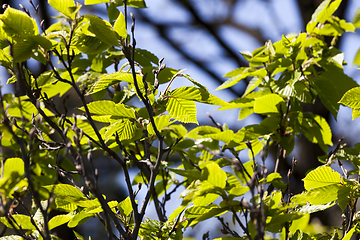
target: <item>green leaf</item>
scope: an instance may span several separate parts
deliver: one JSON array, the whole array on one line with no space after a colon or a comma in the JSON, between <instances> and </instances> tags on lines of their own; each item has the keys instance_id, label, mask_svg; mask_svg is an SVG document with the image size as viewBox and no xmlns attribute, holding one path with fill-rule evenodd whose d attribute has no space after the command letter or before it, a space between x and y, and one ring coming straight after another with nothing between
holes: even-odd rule
<instances>
[{"instance_id":1,"label":"green leaf","mask_svg":"<svg viewBox=\"0 0 360 240\"><path fill-rule=\"evenodd\" d=\"M57 184L55 185L50 185L44 186L48 191L59 196L65 197L74 197L80 199L86 199L83 194L80 190L70 185L66 184Z\"/></svg>"},{"instance_id":2,"label":"green leaf","mask_svg":"<svg viewBox=\"0 0 360 240\"><path fill-rule=\"evenodd\" d=\"M125 117L129 118L136 119L135 110L131 108L130 108L125 105L121 103L116 104L112 101L108 100L102 100L100 101L96 101L88 103L87 106L90 112L90 113L94 114L103 115L108 115L118 117ZM85 112L85 109L86 108L82 107L78 109L81 110Z\"/></svg>"},{"instance_id":3,"label":"green leaf","mask_svg":"<svg viewBox=\"0 0 360 240\"><path fill-rule=\"evenodd\" d=\"M214 186L222 188L225 188L226 184L226 181L227 177L226 172L221 169L217 163L213 162L212 161L209 165L208 163L204 169L202 169L202 173L203 179L207 179L207 181L214 185Z\"/></svg>"},{"instance_id":4,"label":"green leaf","mask_svg":"<svg viewBox=\"0 0 360 240\"><path fill-rule=\"evenodd\" d=\"M101 76L99 79L91 88L87 94L90 95L105 89L115 84L116 83L123 81L123 82L134 83L133 76L131 73L123 72L117 72L112 74L106 75ZM137 82L139 86L140 90L144 88L142 80L142 76L136 75Z\"/></svg>"},{"instance_id":5,"label":"green leaf","mask_svg":"<svg viewBox=\"0 0 360 240\"><path fill-rule=\"evenodd\" d=\"M107 43L103 42L100 38L80 33L76 34L73 41L73 45L81 52L85 53L86 54L97 54L101 53L110 47Z\"/></svg>"},{"instance_id":6,"label":"green leaf","mask_svg":"<svg viewBox=\"0 0 360 240\"><path fill-rule=\"evenodd\" d=\"M286 185L282 180L282 178L280 174L276 172L269 174L266 178L266 183L272 183L275 188L280 189L285 189L287 187L287 183Z\"/></svg>"},{"instance_id":7,"label":"green leaf","mask_svg":"<svg viewBox=\"0 0 360 240\"><path fill-rule=\"evenodd\" d=\"M12 37L17 37L20 39L24 40L28 38L30 36L38 35L39 34L37 26L35 20L28 16L25 12L11 8L9 5L4 12L4 13L0 15L0 19L3 23L3 29L6 33L8 35Z\"/></svg>"},{"instance_id":8,"label":"green leaf","mask_svg":"<svg viewBox=\"0 0 360 240\"><path fill-rule=\"evenodd\" d=\"M351 108L356 109L360 109L360 87L356 87L347 91L340 100L339 103L340 103Z\"/></svg>"},{"instance_id":9,"label":"green leaf","mask_svg":"<svg viewBox=\"0 0 360 240\"><path fill-rule=\"evenodd\" d=\"M131 7L140 8L145 8L147 7L145 1L143 0L127 0L127 6ZM122 6L123 5L123 1L117 1L119 6Z\"/></svg>"},{"instance_id":10,"label":"green leaf","mask_svg":"<svg viewBox=\"0 0 360 240\"><path fill-rule=\"evenodd\" d=\"M134 57L135 61L139 63L141 66L146 67L152 67L154 63L156 66L160 60L152 53L147 50L138 48L136 48L135 51ZM162 74L163 73L160 73L160 77Z\"/></svg>"},{"instance_id":11,"label":"green leaf","mask_svg":"<svg viewBox=\"0 0 360 240\"><path fill-rule=\"evenodd\" d=\"M290 222L294 220L298 219L302 217L302 214L296 213L286 213L282 214L269 216L268 217L266 221L266 231L271 231L269 232L277 233L281 231L281 230L285 225L285 223Z\"/></svg>"},{"instance_id":12,"label":"green leaf","mask_svg":"<svg viewBox=\"0 0 360 240\"><path fill-rule=\"evenodd\" d=\"M290 232L294 233L298 230L304 231L305 229L308 225L310 218L310 214L305 214L300 218L292 221L292 223L289 229L290 231Z\"/></svg>"},{"instance_id":13,"label":"green leaf","mask_svg":"<svg viewBox=\"0 0 360 240\"><path fill-rule=\"evenodd\" d=\"M15 214L11 216L13 217L8 219L5 217L0 217L0 222L4 224L5 226L9 228L13 228L9 221L13 221L12 222L16 229L20 229L19 226L20 224L21 228L21 229L32 230L36 230L36 227L32 224L31 219L31 217L26 215L20 214L15 215Z\"/></svg>"},{"instance_id":14,"label":"green leaf","mask_svg":"<svg viewBox=\"0 0 360 240\"><path fill-rule=\"evenodd\" d=\"M25 174L24 163L24 161L20 158L7 158L4 164L3 174L3 178L11 178L11 175L16 172L21 176Z\"/></svg>"},{"instance_id":15,"label":"green leaf","mask_svg":"<svg viewBox=\"0 0 360 240\"><path fill-rule=\"evenodd\" d=\"M125 216L129 216L133 209L132 206L131 201L129 197L127 197L127 198L120 202L117 206L121 213Z\"/></svg>"},{"instance_id":16,"label":"green leaf","mask_svg":"<svg viewBox=\"0 0 360 240\"><path fill-rule=\"evenodd\" d=\"M194 123L198 124L197 119L196 105L194 101L184 99L171 96L169 96L166 106L166 110L167 110L171 117L178 121L185 123Z\"/></svg>"},{"instance_id":17,"label":"green leaf","mask_svg":"<svg viewBox=\"0 0 360 240\"><path fill-rule=\"evenodd\" d=\"M253 68L247 68L241 67L243 68L236 69L231 72L230 72L223 77L232 77L220 85L216 90L219 90L228 88L234 85L247 77L252 76L265 77L267 73L265 69L263 68L257 70Z\"/></svg>"},{"instance_id":18,"label":"green leaf","mask_svg":"<svg viewBox=\"0 0 360 240\"><path fill-rule=\"evenodd\" d=\"M321 166L317 168L308 173L304 179L303 178L304 184L304 186L306 190L310 190L312 188L317 188L330 185L338 185L343 183L342 176L341 178L340 174L335 171L328 166Z\"/></svg>"},{"instance_id":19,"label":"green leaf","mask_svg":"<svg viewBox=\"0 0 360 240\"><path fill-rule=\"evenodd\" d=\"M76 10L76 6L74 0L48 0L48 2L53 8L62 13L66 16L72 19L74 19L77 11L73 11Z\"/></svg>"},{"instance_id":20,"label":"green leaf","mask_svg":"<svg viewBox=\"0 0 360 240\"><path fill-rule=\"evenodd\" d=\"M88 19L90 21L90 25L88 29L90 31L96 35L101 41L108 44L112 46L117 46L119 45L117 37L115 32L112 27L110 23L104 20L99 17L92 15L84 15L84 17Z\"/></svg>"},{"instance_id":21,"label":"green leaf","mask_svg":"<svg viewBox=\"0 0 360 240\"><path fill-rule=\"evenodd\" d=\"M117 132L119 137L119 140L128 140L132 139L135 135L138 128L136 124L132 121L127 119L123 119L123 120L118 121L113 124L107 128L106 133L105 131L104 137L105 139L109 139L111 136Z\"/></svg>"},{"instance_id":22,"label":"green leaf","mask_svg":"<svg viewBox=\"0 0 360 240\"><path fill-rule=\"evenodd\" d=\"M71 87L71 84L59 81L55 82L53 82L43 85L41 89L42 89L42 92L46 93L48 98L50 98L59 94L60 97L64 95Z\"/></svg>"},{"instance_id":23,"label":"green leaf","mask_svg":"<svg viewBox=\"0 0 360 240\"><path fill-rule=\"evenodd\" d=\"M281 97L277 94L269 94L255 99L254 110L254 112L260 114L279 113L279 107L280 103L285 103L285 102L282 97Z\"/></svg>"},{"instance_id":24,"label":"green leaf","mask_svg":"<svg viewBox=\"0 0 360 240\"><path fill-rule=\"evenodd\" d=\"M313 31L318 23L323 23L328 20L331 16L336 10L339 6L341 2L341 0L337 0L333 1L329 0L325 0L319 5L313 14L311 20L307 25L306 27L306 31L309 33L313 32Z\"/></svg>"},{"instance_id":25,"label":"green leaf","mask_svg":"<svg viewBox=\"0 0 360 240\"><path fill-rule=\"evenodd\" d=\"M305 205L296 208L295 211L303 214L307 214L321 211L325 210L335 205L336 203L336 201L330 202L328 202L322 205L313 205L309 203L305 193L301 198L305 198L299 203L305 203ZM291 200L292 202L297 203L298 200L296 198L300 197L298 196L300 195L295 195Z\"/></svg>"},{"instance_id":26,"label":"green leaf","mask_svg":"<svg viewBox=\"0 0 360 240\"><path fill-rule=\"evenodd\" d=\"M231 141L234 136L234 132L231 130L222 131L218 128L210 126L199 126L190 131L186 136L188 138L197 139L201 139L210 138L216 140L222 141L227 143Z\"/></svg>"},{"instance_id":27,"label":"green leaf","mask_svg":"<svg viewBox=\"0 0 360 240\"><path fill-rule=\"evenodd\" d=\"M75 215L68 223L67 225L69 228L73 228L85 222L89 218L94 215L91 213L87 213L86 209L83 210Z\"/></svg>"},{"instance_id":28,"label":"green leaf","mask_svg":"<svg viewBox=\"0 0 360 240\"><path fill-rule=\"evenodd\" d=\"M164 128L172 124L173 122L174 121L170 121L171 116L167 115L160 115L162 116L158 116L154 117L154 121L156 126L158 130L159 131L160 131ZM147 127L148 134L151 135L155 134L155 132L151 123L149 123Z\"/></svg>"},{"instance_id":29,"label":"green leaf","mask_svg":"<svg viewBox=\"0 0 360 240\"><path fill-rule=\"evenodd\" d=\"M37 48L38 45L30 38L28 39L30 40L25 40L14 44L13 49L13 57L15 61L16 62L18 63L23 62L31 58L33 53L33 49Z\"/></svg>"},{"instance_id":30,"label":"green leaf","mask_svg":"<svg viewBox=\"0 0 360 240\"><path fill-rule=\"evenodd\" d=\"M125 18L122 12L121 11L117 19L114 24L114 29L115 31L120 37L125 38L127 37L127 32L126 27Z\"/></svg>"},{"instance_id":31,"label":"green leaf","mask_svg":"<svg viewBox=\"0 0 360 240\"><path fill-rule=\"evenodd\" d=\"M312 79L315 88L318 93L320 98L322 102L325 106L332 114L336 121L338 111L340 106L339 102L341 98L346 92L352 88L359 86L354 80L345 74L344 74L343 70L335 65L329 65L325 71L314 81Z\"/></svg>"},{"instance_id":32,"label":"green leaf","mask_svg":"<svg viewBox=\"0 0 360 240\"><path fill-rule=\"evenodd\" d=\"M102 3L110 3L111 0L85 0L84 3L84 5L92 5Z\"/></svg>"},{"instance_id":33,"label":"green leaf","mask_svg":"<svg viewBox=\"0 0 360 240\"><path fill-rule=\"evenodd\" d=\"M355 224L350 230L350 231L346 233L346 235L341 239L344 240L350 240L353 235L355 230L356 230L357 224Z\"/></svg>"},{"instance_id":34,"label":"green leaf","mask_svg":"<svg viewBox=\"0 0 360 240\"><path fill-rule=\"evenodd\" d=\"M185 216L189 218L195 218L190 224L189 226L193 226L200 222L210 218L215 217L221 215L227 211L227 209L221 208L214 204L210 206L194 206L187 209L185 213Z\"/></svg>"},{"instance_id":35,"label":"green leaf","mask_svg":"<svg viewBox=\"0 0 360 240\"><path fill-rule=\"evenodd\" d=\"M67 214L62 214L52 217L48 223L49 230L51 230L68 222L73 218L75 214L74 212L71 212Z\"/></svg>"}]
</instances>

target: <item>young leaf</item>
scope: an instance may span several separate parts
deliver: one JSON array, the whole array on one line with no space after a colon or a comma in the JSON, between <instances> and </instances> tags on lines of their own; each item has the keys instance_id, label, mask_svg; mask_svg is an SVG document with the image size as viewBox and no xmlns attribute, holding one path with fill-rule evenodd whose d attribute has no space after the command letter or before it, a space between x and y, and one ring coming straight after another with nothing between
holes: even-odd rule
<instances>
[{"instance_id":1,"label":"young leaf","mask_svg":"<svg viewBox=\"0 0 360 240\"><path fill-rule=\"evenodd\" d=\"M351 108L356 109L360 109L360 87L354 87L346 92L342 97L339 102L340 103Z\"/></svg>"},{"instance_id":2,"label":"young leaf","mask_svg":"<svg viewBox=\"0 0 360 240\"><path fill-rule=\"evenodd\" d=\"M31 217L27 215L19 214L17 215L12 215L12 218L0 217L0 222L4 224L5 226L9 228L13 228L13 225L14 225L16 229L20 229L19 226L20 223L21 229L34 230L36 230L36 226L34 226L31 220ZM12 221L13 224L11 225L8 221Z\"/></svg>"},{"instance_id":3,"label":"young leaf","mask_svg":"<svg viewBox=\"0 0 360 240\"><path fill-rule=\"evenodd\" d=\"M100 100L102 101L97 101L91 102L87 105L90 112L90 113L94 114L103 115L109 115L119 117L125 117L134 119L136 118L135 111L134 109L130 108L125 105L121 103L116 104L112 101L108 100ZM78 109L84 111L86 111L85 110L84 106Z\"/></svg>"},{"instance_id":4,"label":"young leaf","mask_svg":"<svg viewBox=\"0 0 360 240\"><path fill-rule=\"evenodd\" d=\"M57 215L51 218L48 224L49 230L53 229L68 222L74 217L75 213L76 212L71 212L67 214L65 214Z\"/></svg>"},{"instance_id":5,"label":"young leaf","mask_svg":"<svg viewBox=\"0 0 360 240\"><path fill-rule=\"evenodd\" d=\"M110 23L104 20L99 17L92 15L86 15L83 17L87 18L90 22L89 31L90 31L96 35L100 40L112 46L117 46L119 45L116 34L112 27Z\"/></svg>"},{"instance_id":6,"label":"young leaf","mask_svg":"<svg viewBox=\"0 0 360 240\"><path fill-rule=\"evenodd\" d=\"M197 120L196 109L196 105L194 101L174 97L170 96L167 103L166 108L171 117L178 121L185 123L194 123L198 124Z\"/></svg>"},{"instance_id":7,"label":"young leaf","mask_svg":"<svg viewBox=\"0 0 360 240\"><path fill-rule=\"evenodd\" d=\"M80 190L70 185L66 184L57 184L55 185L50 185L44 186L48 191L59 196L61 196L65 198L70 196L73 197L81 199L86 199L83 194Z\"/></svg>"},{"instance_id":8,"label":"young leaf","mask_svg":"<svg viewBox=\"0 0 360 240\"><path fill-rule=\"evenodd\" d=\"M331 169L331 167L325 166L321 166L313 170L307 174L305 178L303 179L304 183L304 186L306 190L310 190L312 188L317 188L330 185L335 185L342 184L343 182L342 178L339 173L338 173Z\"/></svg>"},{"instance_id":9,"label":"young leaf","mask_svg":"<svg viewBox=\"0 0 360 240\"><path fill-rule=\"evenodd\" d=\"M126 29L125 18L122 12L121 12L118 17L114 24L114 29L115 31L120 37L125 38L127 37L127 33Z\"/></svg>"},{"instance_id":10,"label":"young leaf","mask_svg":"<svg viewBox=\"0 0 360 240\"><path fill-rule=\"evenodd\" d=\"M112 74L102 76L96 83L92 86L87 94L90 95L105 89L117 83L122 81L130 83L133 83L133 76L131 73L121 72L117 72ZM142 76L136 75L137 82L141 90L143 87Z\"/></svg>"},{"instance_id":11,"label":"young leaf","mask_svg":"<svg viewBox=\"0 0 360 240\"><path fill-rule=\"evenodd\" d=\"M84 3L84 5L92 5L102 3L110 3L111 0L85 0Z\"/></svg>"},{"instance_id":12,"label":"young leaf","mask_svg":"<svg viewBox=\"0 0 360 240\"><path fill-rule=\"evenodd\" d=\"M19 36L19 39L25 40L26 39L30 36L38 35L39 34L37 26L35 20L28 16L25 12L11 8L9 5L4 12L4 13L0 15L0 19L3 23L2 29L6 32L6 34L12 37L17 36Z\"/></svg>"},{"instance_id":13,"label":"young leaf","mask_svg":"<svg viewBox=\"0 0 360 240\"><path fill-rule=\"evenodd\" d=\"M48 2L53 8L62 13L66 16L72 19L74 19L77 11L74 11L76 6L74 0L48 0Z\"/></svg>"},{"instance_id":14,"label":"young leaf","mask_svg":"<svg viewBox=\"0 0 360 240\"><path fill-rule=\"evenodd\" d=\"M342 240L350 240L353 235L355 230L357 226L357 224L355 224L350 230L350 231L346 233L346 234L343 238Z\"/></svg>"},{"instance_id":15,"label":"young leaf","mask_svg":"<svg viewBox=\"0 0 360 240\"><path fill-rule=\"evenodd\" d=\"M121 213L125 216L129 216L133 209L131 203L131 201L129 197L127 197L127 198L120 202L117 206Z\"/></svg>"},{"instance_id":16,"label":"young leaf","mask_svg":"<svg viewBox=\"0 0 360 240\"><path fill-rule=\"evenodd\" d=\"M172 124L173 122L174 121L170 121L171 116L167 115L160 115L162 116L158 116L154 117L154 121L156 126L158 130L159 131L160 131L164 128ZM149 123L147 127L148 134L151 135L155 134L155 132L151 123Z\"/></svg>"},{"instance_id":17,"label":"young leaf","mask_svg":"<svg viewBox=\"0 0 360 240\"><path fill-rule=\"evenodd\" d=\"M343 69L339 68L335 65L331 64L327 68L313 83L316 90L317 91L322 102L325 106L332 114L336 121L338 111L340 106L339 101L344 94L349 90L354 87L358 87L358 84L351 78L345 74L344 75Z\"/></svg>"},{"instance_id":18,"label":"young leaf","mask_svg":"<svg viewBox=\"0 0 360 240\"><path fill-rule=\"evenodd\" d=\"M227 177L226 172L221 169L217 163L213 162L210 162L212 163L206 165L202 172L203 179L205 179L216 187L225 188L226 184L226 181Z\"/></svg>"},{"instance_id":19,"label":"young leaf","mask_svg":"<svg viewBox=\"0 0 360 240\"><path fill-rule=\"evenodd\" d=\"M262 97L258 98L255 99L254 110L254 112L260 114L279 113L279 107L280 103L285 103L285 102L282 97L281 97L277 94L269 94Z\"/></svg>"}]
</instances>

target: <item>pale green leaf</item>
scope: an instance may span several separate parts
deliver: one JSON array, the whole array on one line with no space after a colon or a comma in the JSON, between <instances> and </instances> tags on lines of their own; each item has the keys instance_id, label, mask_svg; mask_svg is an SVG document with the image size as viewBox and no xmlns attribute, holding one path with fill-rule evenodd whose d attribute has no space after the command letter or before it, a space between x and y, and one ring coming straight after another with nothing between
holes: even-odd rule
<instances>
[{"instance_id":1,"label":"pale green leaf","mask_svg":"<svg viewBox=\"0 0 360 240\"><path fill-rule=\"evenodd\" d=\"M68 223L67 225L69 228L73 228L83 223L84 222L93 215L92 213L88 213L87 214L86 209L83 210L75 215Z\"/></svg>"},{"instance_id":2,"label":"pale green leaf","mask_svg":"<svg viewBox=\"0 0 360 240\"><path fill-rule=\"evenodd\" d=\"M58 184L54 185L50 185L44 186L48 191L59 196L61 196L65 198L71 196L71 197L75 197L80 199L85 198L82 192L78 189L73 186L66 184Z\"/></svg>"},{"instance_id":3,"label":"pale green leaf","mask_svg":"<svg viewBox=\"0 0 360 240\"><path fill-rule=\"evenodd\" d=\"M154 117L154 120L157 130L160 131L164 128L172 124L173 122L174 121L170 121L171 116L169 115L160 115L162 116L158 116ZM151 135L155 134L155 132L151 123L149 123L147 127L148 134Z\"/></svg>"},{"instance_id":4,"label":"pale green leaf","mask_svg":"<svg viewBox=\"0 0 360 240\"><path fill-rule=\"evenodd\" d=\"M356 230L357 224L355 224L350 230L350 231L346 233L346 235L341 239L344 240L350 240L353 235L355 230Z\"/></svg>"},{"instance_id":5,"label":"pale green leaf","mask_svg":"<svg viewBox=\"0 0 360 240\"><path fill-rule=\"evenodd\" d=\"M120 37L125 38L127 37L127 32L126 27L125 18L122 12L121 11L117 19L114 24L114 29L115 31Z\"/></svg>"},{"instance_id":6,"label":"pale green leaf","mask_svg":"<svg viewBox=\"0 0 360 240\"><path fill-rule=\"evenodd\" d=\"M16 228L17 229L19 229L19 226L17 225L21 224L21 228L23 229L30 230L36 230L36 226L33 225L31 221L31 217L26 215L20 214L16 214L18 215L13 214L11 220L10 218L8 219L5 217L0 217L0 222L4 224L5 226L9 228L12 228L13 224ZM12 225L8 222L11 221L12 221ZM12 220L13 218L13 221Z\"/></svg>"},{"instance_id":7,"label":"pale green leaf","mask_svg":"<svg viewBox=\"0 0 360 240\"><path fill-rule=\"evenodd\" d=\"M277 94L269 94L262 97L258 98L255 99L254 110L255 113L262 114L275 113L279 113L279 104L285 102L284 99Z\"/></svg>"},{"instance_id":8,"label":"pale green leaf","mask_svg":"<svg viewBox=\"0 0 360 240\"><path fill-rule=\"evenodd\" d=\"M116 104L112 101L108 100L102 100L100 101L96 101L88 103L87 106L90 112L90 113L94 114L103 115L109 115L119 117L124 117L136 119L135 110L131 108L130 108L125 105L121 103ZM85 111L85 107L81 107L80 110Z\"/></svg>"},{"instance_id":9,"label":"pale green leaf","mask_svg":"<svg viewBox=\"0 0 360 240\"><path fill-rule=\"evenodd\" d=\"M360 117L360 109L352 109L352 120L356 119L356 118Z\"/></svg>"},{"instance_id":10,"label":"pale green leaf","mask_svg":"<svg viewBox=\"0 0 360 240\"><path fill-rule=\"evenodd\" d=\"M207 166L203 169L202 176L203 174L205 178L206 177L207 181L217 187L224 188L226 185L226 181L227 177L226 172L221 169L217 163L213 162L210 162L212 163L205 165Z\"/></svg>"},{"instance_id":11,"label":"pale green leaf","mask_svg":"<svg viewBox=\"0 0 360 240\"><path fill-rule=\"evenodd\" d=\"M262 68L257 70L253 68L238 68L240 69L236 69L229 73L224 76L227 77L232 77L220 85L216 90L220 90L223 89L228 88L234 85L243 79L244 79L247 77L252 76L265 77L267 73L266 70ZM234 75L237 74L239 75Z\"/></svg>"},{"instance_id":12,"label":"pale green leaf","mask_svg":"<svg viewBox=\"0 0 360 240\"><path fill-rule=\"evenodd\" d=\"M85 0L84 3L84 5L92 5L102 3L109 3L112 1L110 0Z\"/></svg>"},{"instance_id":13,"label":"pale green leaf","mask_svg":"<svg viewBox=\"0 0 360 240\"><path fill-rule=\"evenodd\" d=\"M110 86L114 85L116 83L123 81L123 82L134 83L133 75L131 73L123 72L117 72L111 74L100 77L98 81L93 85L87 94L92 94L100 91L109 87ZM139 88L142 89L144 88L142 77L136 74L136 78Z\"/></svg>"},{"instance_id":14,"label":"pale green leaf","mask_svg":"<svg viewBox=\"0 0 360 240\"><path fill-rule=\"evenodd\" d=\"M3 173L3 177L6 178L10 178L13 173L16 172L21 176L22 175L25 173L24 165L24 161L20 158L9 158L5 160L5 161Z\"/></svg>"},{"instance_id":15,"label":"pale green leaf","mask_svg":"<svg viewBox=\"0 0 360 240\"><path fill-rule=\"evenodd\" d=\"M197 112L196 111L196 105L194 101L170 96L167 103L166 108L171 117L178 121L185 123L194 123L198 124L196 116Z\"/></svg>"},{"instance_id":16,"label":"pale green leaf","mask_svg":"<svg viewBox=\"0 0 360 240\"><path fill-rule=\"evenodd\" d=\"M47 97L50 98L59 94L60 97L64 95L71 87L71 84L59 81L55 82L53 82L43 85L41 89L42 91L42 92L46 93Z\"/></svg>"},{"instance_id":17,"label":"pale green leaf","mask_svg":"<svg viewBox=\"0 0 360 240\"><path fill-rule=\"evenodd\" d=\"M300 205L301 203L305 203L305 205L296 208L295 211L303 214L307 214L317 212L322 211L331 207L335 205L336 203L336 201L325 203L327 204L319 205L313 205L308 202L306 194L303 193L301 197L302 198L304 198L299 201ZM298 204L297 201L298 201L297 199L299 195L296 195L290 200L296 204Z\"/></svg>"},{"instance_id":18,"label":"pale green leaf","mask_svg":"<svg viewBox=\"0 0 360 240\"><path fill-rule=\"evenodd\" d=\"M129 197L127 197L127 198L120 202L117 206L121 213L125 216L129 216L133 209L132 206L131 201Z\"/></svg>"},{"instance_id":19,"label":"pale green leaf","mask_svg":"<svg viewBox=\"0 0 360 240\"><path fill-rule=\"evenodd\" d=\"M340 100L339 103L340 103L351 108L356 109L360 109L360 87L355 87L346 92Z\"/></svg>"},{"instance_id":20,"label":"pale green leaf","mask_svg":"<svg viewBox=\"0 0 360 240\"><path fill-rule=\"evenodd\" d=\"M222 131L218 128L210 126L199 126L201 127L197 127L189 132L186 137L188 138L197 139L211 138L212 139L222 141L227 143L231 141L234 135L234 132L231 130Z\"/></svg>"},{"instance_id":21,"label":"pale green leaf","mask_svg":"<svg viewBox=\"0 0 360 240\"><path fill-rule=\"evenodd\" d=\"M321 166L317 168L308 173L304 179L303 178L305 190L309 190L313 188L317 188L330 185L335 185L342 184L343 180L339 173L338 173L332 169L328 166Z\"/></svg>"},{"instance_id":22,"label":"pale green leaf","mask_svg":"<svg viewBox=\"0 0 360 240\"><path fill-rule=\"evenodd\" d=\"M215 205L214 205L210 207L205 206L201 207L195 206L191 208L202 208L206 211L204 212L200 210L202 209L195 209L198 211L192 211L192 214L197 213L198 217L197 217L192 221L191 222L189 226L193 226L200 222L204 221L207 219L214 217L219 216L227 212L227 209L221 208ZM187 216L186 214L185 216ZM204 213L201 213L202 212Z\"/></svg>"},{"instance_id":23,"label":"pale green leaf","mask_svg":"<svg viewBox=\"0 0 360 240\"><path fill-rule=\"evenodd\" d=\"M62 214L52 217L48 223L49 230L51 230L68 222L74 217L75 213L76 212L71 212L67 214Z\"/></svg>"},{"instance_id":24,"label":"pale green leaf","mask_svg":"<svg viewBox=\"0 0 360 240\"><path fill-rule=\"evenodd\" d=\"M76 6L74 0L48 0L48 2L53 8L62 13L66 16L74 20L76 12L74 11Z\"/></svg>"},{"instance_id":25,"label":"pale green leaf","mask_svg":"<svg viewBox=\"0 0 360 240\"><path fill-rule=\"evenodd\" d=\"M336 0L331 2L331 0L325 0L319 5L313 14L311 19L307 25L306 27L306 31L309 33L313 32L314 29L318 23L323 23L331 17L331 16L336 10L339 6L341 2L341 0Z\"/></svg>"},{"instance_id":26,"label":"pale green leaf","mask_svg":"<svg viewBox=\"0 0 360 240\"><path fill-rule=\"evenodd\" d=\"M37 35L39 34L36 22L24 12L10 7L9 5L1 16L0 14L0 19L3 23L3 29L6 33L8 35L12 37L17 36L24 40L28 37L31 36Z\"/></svg>"},{"instance_id":27,"label":"pale green leaf","mask_svg":"<svg viewBox=\"0 0 360 240\"><path fill-rule=\"evenodd\" d=\"M123 119L123 120L118 121L113 124L107 128L106 133L105 131L104 137L105 139L109 139L110 137L116 133L118 133L119 140L130 140L135 135L137 128L136 124L132 121L127 119Z\"/></svg>"}]
</instances>

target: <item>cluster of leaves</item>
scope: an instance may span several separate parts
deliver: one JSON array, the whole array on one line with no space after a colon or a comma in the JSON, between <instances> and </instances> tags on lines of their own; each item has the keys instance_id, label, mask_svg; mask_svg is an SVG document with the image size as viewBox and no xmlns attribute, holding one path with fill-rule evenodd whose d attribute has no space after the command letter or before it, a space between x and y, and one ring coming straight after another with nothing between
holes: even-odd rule
<instances>
[{"instance_id":1,"label":"cluster of leaves","mask_svg":"<svg viewBox=\"0 0 360 240\"><path fill-rule=\"evenodd\" d=\"M226 74L227 79L218 89L226 89L246 78L252 77L243 96L228 103L211 94L206 88L181 70L169 68L152 53L136 47L135 32L135 16L131 14L132 26L128 28L128 7L147 7L142 0L115 1L105 0L85 0L85 5L106 3L108 21L94 15L80 15L81 5L71 0L48 0L49 4L60 13L58 21L47 28L41 24L41 35L36 22L25 8L21 11L8 6L0 18L0 63L12 75L8 82L25 91L23 97L12 94L0 95L1 161L0 198L1 214L0 221L17 235L5 236L0 239L54 239L53 229L66 223L69 229L86 222L90 217L97 217L106 229L109 239L182 239L184 231L210 218L217 218L222 226L221 232L235 239L270 239L270 233L279 233L282 239L338 239L341 234L345 240L360 231L357 226L356 205L360 187L359 180L349 180L350 173L343 169L343 177L330 167L335 161L348 160L359 169L360 147L357 143L354 148L344 148L340 141L335 149L320 159L324 165L309 172L304 179L305 192L292 196L290 180L297 164L294 159L285 184L277 166L294 150L296 137L302 134L311 142L319 145L325 154L332 143L332 132L326 120L321 116L303 111L302 103L312 104L318 97L336 119L340 104L352 107L354 118L358 117L360 89L355 81L343 73L344 54L333 46L344 32L353 32L356 25L333 16L342 0L325 0L315 12L304 33L289 35L274 43L270 42L252 52L240 52L249 63L249 67L236 69ZM93 163L93 151L103 151L121 166L129 196L123 200L107 201L98 185L99 174ZM185 123L197 124L196 103L219 105L221 110L240 109L239 121L254 113L264 116L262 123L246 126L236 132L214 121L214 126L198 126L188 132ZM317 234L309 228L310 214L329 208L337 204L345 214L344 225L332 233ZM74 90L81 106L71 115L54 104L53 97L65 94ZM50 70L37 77L32 74L26 63L30 57L48 66ZM166 212L166 205L171 199L173 193L182 187L180 206L168 216ZM265 166L268 150L273 145L278 151L274 172L269 173ZM144 219L150 200L154 203L158 220L148 218ZM185 78L189 85L171 90L171 84L178 78ZM142 201L137 201L138 192L145 184L147 193ZM247 148L250 161L240 160L239 153ZM138 174L131 180L128 170L130 166L138 169ZM174 156L180 157L181 164L174 168L170 159ZM229 225L222 216L227 213L232 215L234 225ZM28 207L24 201L30 195L34 208ZM63 212L50 218L49 214L53 209ZM140 101L141 107L133 106L136 100ZM84 181L84 187L78 181L78 177ZM74 231L77 238L84 238Z\"/></svg>"}]
</instances>

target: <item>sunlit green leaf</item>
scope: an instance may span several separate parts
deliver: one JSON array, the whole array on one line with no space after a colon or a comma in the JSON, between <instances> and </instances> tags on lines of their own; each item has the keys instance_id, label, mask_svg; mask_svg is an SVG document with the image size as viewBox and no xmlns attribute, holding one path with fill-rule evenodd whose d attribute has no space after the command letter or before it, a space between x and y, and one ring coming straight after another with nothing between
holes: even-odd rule
<instances>
[{"instance_id":1,"label":"sunlit green leaf","mask_svg":"<svg viewBox=\"0 0 360 240\"><path fill-rule=\"evenodd\" d=\"M114 29L115 31L120 37L125 38L127 37L127 33L125 21L125 18L122 12L121 12L118 17L114 24Z\"/></svg>"},{"instance_id":2,"label":"sunlit green leaf","mask_svg":"<svg viewBox=\"0 0 360 240\"><path fill-rule=\"evenodd\" d=\"M342 97L339 102L340 103L351 108L356 109L360 109L360 87L355 87L346 92Z\"/></svg>"},{"instance_id":3,"label":"sunlit green leaf","mask_svg":"<svg viewBox=\"0 0 360 240\"><path fill-rule=\"evenodd\" d=\"M303 180L304 182L304 186L306 190L310 190L312 188L317 188L325 186L332 185L342 184L343 180L339 173L338 173L330 168L332 167L325 166L321 166L309 172Z\"/></svg>"},{"instance_id":4,"label":"sunlit green leaf","mask_svg":"<svg viewBox=\"0 0 360 240\"><path fill-rule=\"evenodd\" d=\"M119 45L116 34L112 27L110 23L96 16L92 15L85 15L85 16L90 22L89 31L90 31L96 35L101 41L108 44L112 46L117 46Z\"/></svg>"},{"instance_id":5,"label":"sunlit green leaf","mask_svg":"<svg viewBox=\"0 0 360 240\"><path fill-rule=\"evenodd\" d=\"M285 102L282 97L281 97L277 94L269 94L262 97L258 98L255 99L254 110L255 113L263 114L274 113L279 113L280 106L280 102L281 103Z\"/></svg>"},{"instance_id":6,"label":"sunlit green leaf","mask_svg":"<svg viewBox=\"0 0 360 240\"><path fill-rule=\"evenodd\" d=\"M175 97L169 97L166 107L166 109L169 113L171 117L178 121L185 123L194 123L198 124L197 120L196 109L196 105L194 101Z\"/></svg>"}]
</instances>

